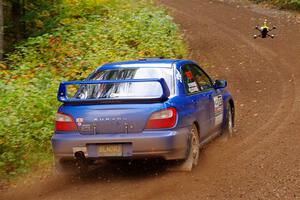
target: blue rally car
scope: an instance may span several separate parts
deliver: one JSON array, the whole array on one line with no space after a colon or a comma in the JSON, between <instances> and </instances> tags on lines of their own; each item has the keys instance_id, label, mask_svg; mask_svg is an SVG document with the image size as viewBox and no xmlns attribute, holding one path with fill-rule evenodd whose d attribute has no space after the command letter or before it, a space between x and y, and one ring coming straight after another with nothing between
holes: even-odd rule
<instances>
[{"instance_id":1,"label":"blue rally car","mask_svg":"<svg viewBox=\"0 0 300 200\"><path fill-rule=\"evenodd\" d=\"M191 170L198 162L200 147L218 135L225 132L231 135L234 123L234 102L230 93L226 90L227 82L223 80L212 80L195 62L188 60L179 60L154 58L105 64L97 69L84 81L61 82L58 93L58 100L63 102L56 115L55 133L52 138L52 143L56 166L58 170L66 171L71 163L82 164L90 163L102 159L127 159L150 158L161 158L167 160L182 160L182 165L185 170Z\"/></svg>"}]
</instances>

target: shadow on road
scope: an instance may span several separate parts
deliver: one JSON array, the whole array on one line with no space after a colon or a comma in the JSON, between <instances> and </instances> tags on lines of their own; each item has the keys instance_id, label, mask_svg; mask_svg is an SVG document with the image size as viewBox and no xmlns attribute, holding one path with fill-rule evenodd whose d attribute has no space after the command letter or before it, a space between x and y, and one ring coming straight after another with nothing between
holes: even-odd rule
<instances>
[{"instance_id":1,"label":"shadow on road","mask_svg":"<svg viewBox=\"0 0 300 200\"><path fill-rule=\"evenodd\" d=\"M86 181L91 182L91 181L98 182L102 180L105 181L115 180L127 178L134 179L142 179L154 177L163 174L167 172L168 166L172 165L171 163L160 159L150 159L148 160L118 160L102 161L92 166L90 166L88 170L83 173L76 173L73 175L65 178L69 178L82 181Z\"/></svg>"}]
</instances>

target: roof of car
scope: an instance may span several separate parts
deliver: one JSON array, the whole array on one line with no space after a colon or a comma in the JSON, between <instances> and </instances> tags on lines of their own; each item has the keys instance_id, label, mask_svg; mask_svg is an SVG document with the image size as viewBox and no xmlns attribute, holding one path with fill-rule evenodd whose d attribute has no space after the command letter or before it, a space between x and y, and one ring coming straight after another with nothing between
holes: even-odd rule
<instances>
[{"instance_id":1,"label":"roof of car","mask_svg":"<svg viewBox=\"0 0 300 200\"><path fill-rule=\"evenodd\" d=\"M142 59L129 61L115 62L105 64L102 66L97 69L99 69L103 70L113 68L117 68L124 67L126 68L131 67L129 68L136 67L162 67L171 68L174 63L182 61L186 61L187 60L175 59L169 59L151 58L145 58L147 59Z\"/></svg>"}]
</instances>

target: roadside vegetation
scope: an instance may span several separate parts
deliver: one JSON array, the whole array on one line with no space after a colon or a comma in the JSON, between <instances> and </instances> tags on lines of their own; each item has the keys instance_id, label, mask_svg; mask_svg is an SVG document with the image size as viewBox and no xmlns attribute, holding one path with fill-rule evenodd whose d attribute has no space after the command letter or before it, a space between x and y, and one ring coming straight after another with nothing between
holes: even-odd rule
<instances>
[{"instance_id":1,"label":"roadside vegetation","mask_svg":"<svg viewBox=\"0 0 300 200\"><path fill-rule=\"evenodd\" d=\"M269 3L277 6L283 9L287 9L300 10L300 0L251 0L257 3Z\"/></svg>"},{"instance_id":2,"label":"roadside vegetation","mask_svg":"<svg viewBox=\"0 0 300 200\"><path fill-rule=\"evenodd\" d=\"M46 16L45 20L38 21L40 35L32 36L15 46L15 50L5 56L5 60L0 63L0 158L0 180L7 180L18 175L51 163L52 159L50 140L53 130L53 124L56 111L59 105L56 98L59 81L64 80L82 80L98 66L106 62L134 59L142 57L159 56L174 58L180 58L186 56L186 49L176 26L164 10L153 5L150 1L130 0L64 0L48 9L52 12L43 11L41 18Z\"/></svg>"}]
</instances>

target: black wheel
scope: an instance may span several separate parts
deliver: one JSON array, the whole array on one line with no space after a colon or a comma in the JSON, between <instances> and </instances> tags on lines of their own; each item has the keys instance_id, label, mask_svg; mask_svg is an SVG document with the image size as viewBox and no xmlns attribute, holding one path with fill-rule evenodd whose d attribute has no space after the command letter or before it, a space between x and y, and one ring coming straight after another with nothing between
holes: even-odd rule
<instances>
[{"instance_id":1,"label":"black wheel","mask_svg":"<svg viewBox=\"0 0 300 200\"><path fill-rule=\"evenodd\" d=\"M190 131L189 147L186 159L185 159L181 165L179 170L182 171L191 171L193 167L197 165L199 160L200 148L200 142L199 133L197 127L194 125L193 125Z\"/></svg>"},{"instance_id":2,"label":"black wheel","mask_svg":"<svg viewBox=\"0 0 300 200\"><path fill-rule=\"evenodd\" d=\"M224 132L228 137L232 137L233 135L233 124L234 126L233 119L233 110L229 103L228 102L227 106L226 122L225 123Z\"/></svg>"},{"instance_id":3,"label":"black wheel","mask_svg":"<svg viewBox=\"0 0 300 200\"><path fill-rule=\"evenodd\" d=\"M191 130L192 135L191 142L190 150L192 154L193 164L193 166L197 166L198 164L199 157L200 151L200 140L198 131L196 126L194 124Z\"/></svg>"}]
</instances>

